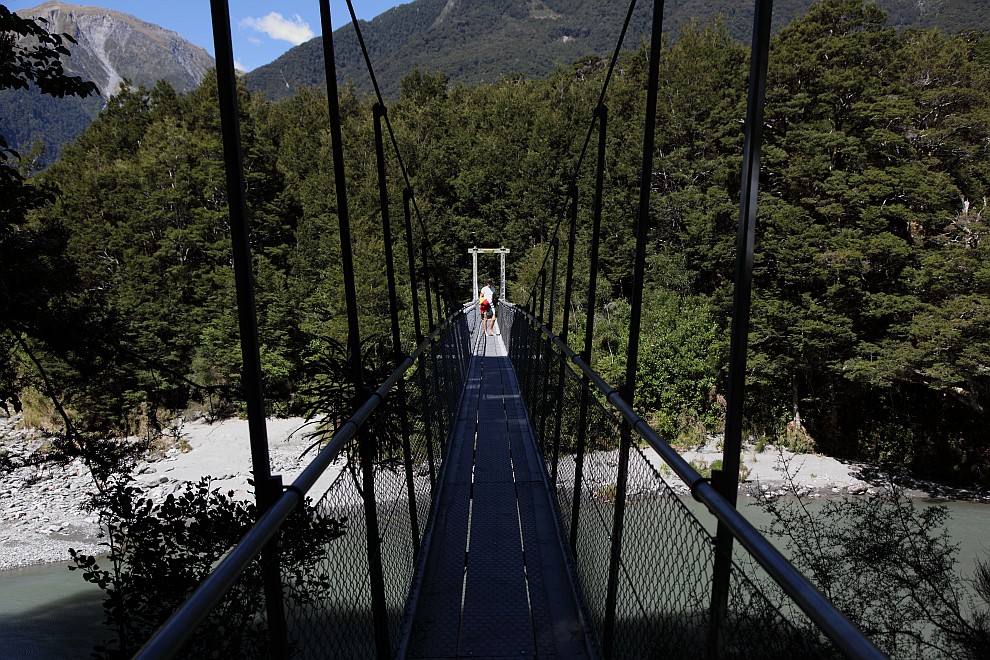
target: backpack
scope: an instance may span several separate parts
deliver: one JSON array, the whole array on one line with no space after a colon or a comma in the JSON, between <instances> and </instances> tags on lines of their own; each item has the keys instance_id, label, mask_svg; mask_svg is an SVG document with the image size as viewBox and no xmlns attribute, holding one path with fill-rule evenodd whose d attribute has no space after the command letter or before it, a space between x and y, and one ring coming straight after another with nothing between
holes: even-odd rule
<instances>
[{"instance_id":1,"label":"backpack","mask_svg":"<svg viewBox=\"0 0 990 660\"><path fill-rule=\"evenodd\" d=\"M491 305L488 300L483 298L480 303L480 312L487 315L491 310Z\"/></svg>"}]
</instances>

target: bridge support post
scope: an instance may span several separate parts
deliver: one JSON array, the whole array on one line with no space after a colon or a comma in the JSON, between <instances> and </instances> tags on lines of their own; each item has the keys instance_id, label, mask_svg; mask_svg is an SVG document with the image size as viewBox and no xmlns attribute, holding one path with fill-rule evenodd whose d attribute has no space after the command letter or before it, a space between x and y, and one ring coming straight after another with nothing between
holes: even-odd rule
<instances>
[{"instance_id":1,"label":"bridge support post","mask_svg":"<svg viewBox=\"0 0 990 660\"><path fill-rule=\"evenodd\" d=\"M387 108L379 102L373 106L373 113L376 155L386 273L390 312L390 324L394 365L397 369L404 359L398 315L397 289L393 250L382 124L382 119L386 116ZM406 480L412 548L414 560L418 557L420 546L420 536L414 479L412 465L413 461L410 440L410 423L406 399L405 380L401 378L396 385L396 399L400 408L399 412L404 471Z\"/></svg>"},{"instance_id":2,"label":"bridge support post","mask_svg":"<svg viewBox=\"0 0 990 660\"><path fill-rule=\"evenodd\" d=\"M539 310L537 317L541 323L544 321L547 278L546 267L540 269L539 278L540 293L539 304Z\"/></svg>"},{"instance_id":3,"label":"bridge support post","mask_svg":"<svg viewBox=\"0 0 990 660\"><path fill-rule=\"evenodd\" d=\"M416 272L415 253L411 217L411 207L412 191L406 187L403 192L403 203L408 264L415 336L417 345L421 344L424 338L422 328L419 306L418 278ZM427 455L431 487L436 487L436 471L431 411L428 408L426 375L424 369L424 363L427 358L422 356L417 369L420 381L421 411L423 416Z\"/></svg>"},{"instance_id":4,"label":"bridge support post","mask_svg":"<svg viewBox=\"0 0 990 660\"><path fill-rule=\"evenodd\" d=\"M539 438L539 445L544 458L544 463L548 463L547 456L551 453L547 443L547 423L550 411L551 395L554 388L553 381L555 370L550 370L544 373L545 379L541 394L542 408L540 415ZM549 308L547 326L551 335L554 334L554 323L558 267L559 245L559 238L555 235L551 242L552 254L551 276L549 296ZM551 346L546 346L546 365L550 365L553 351Z\"/></svg>"},{"instance_id":5,"label":"bridge support post","mask_svg":"<svg viewBox=\"0 0 990 660\"><path fill-rule=\"evenodd\" d=\"M751 55L751 63L741 178L740 210L737 237L737 250L730 345L730 364L728 380L726 422L723 450L723 468L719 474L713 473L713 484L731 505L736 506L742 439L742 425L752 279L763 119L768 62L772 0L756 0ZM720 522L716 532L713 576L709 657L716 658L721 654L728 600L733 538L726 527Z\"/></svg>"},{"instance_id":6,"label":"bridge support post","mask_svg":"<svg viewBox=\"0 0 990 660\"><path fill-rule=\"evenodd\" d=\"M320 9L328 104L341 255L348 323L348 358L354 390L355 408L363 403L370 394L364 384L360 333L353 262L353 248L350 230L342 140L341 118L337 83L330 0L320 0ZM391 657L388 621L388 613L381 553L381 540L378 522L374 477L375 448L368 433L360 432L357 437L361 461L365 521L367 534L367 551L376 655L379 659Z\"/></svg>"},{"instance_id":7,"label":"bridge support post","mask_svg":"<svg viewBox=\"0 0 990 660\"><path fill-rule=\"evenodd\" d=\"M714 556L707 656L711 660L722 657L724 646L724 624L726 619L730 586L733 537L719 520L714 541ZM711 477L712 486L723 496L735 502L735 497L728 492L736 489L736 484L729 481L727 473L722 470L712 470Z\"/></svg>"},{"instance_id":8,"label":"bridge support post","mask_svg":"<svg viewBox=\"0 0 990 660\"><path fill-rule=\"evenodd\" d=\"M541 418L532 420L538 425L544 412L542 406L538 404L543 401L543 393L541 389L545 383L541 382L541 376L546 373L546 366L544 358L544 342L530 341L533 352L533 359L529 364L529 390L535 394L533 411ZM536 314L538 324L544 323L547 275L545 266L540 269L538 280L539 290L538 315ZM534 338L539 335L538 325L532 328ZM541 437L537 437L538 446L542 454L543 449Z\"/></svg>"},{"instance_id":9,"label":"bridge support post","mask_svg":"<svg viewBox=\"0 0 990 660\"><path fill-rule=\"evenodd\" d=\"M282 495L281 477L272 477L268 443L262 374L246 203L246 189L243 168L236 81L230 31L229 7L227 0L211 0L211 10L216 57L218 92L228 200L242 359L243 391L247 408L255 493L259 518ZM272 657L277 659L289 657L281 577L280 560L277 541L272 539L263 550L262 572Z\"/></svg>"},{"instance_id":10,"label":"bridge support post","mask_svg":"<svg viewBox=\"0 0 990 660\"><path fill-rule=\"evenodd\" d=\"M576 236L578 193L576 185L572 184L569 190L570 209L569 220L567 264L566 269L562 321L560 339L566 344L568 337L568 333L570 318L570 308L573 284L573 265ZM563 397L565 373L565 361L561 358L557 378L557 386L554 398L556 411L554 427L554 438L551 462L551 470L550 477L552 487L556 490L560 452L562 439L563 403Z\"/></svg>"},{"instance_id":11,"label":"bridge support post","mask_svg":"<svg viewBox=\"0 0 990 660\"><path fill-rule=\"evenodd\" d=\"M500 258L500 285L498 292L497 301L502 301L506 301L506 255L511 251L506 247L492 248L485 248L471 247L468 251L472 256L472 276L473 296L472 300L476 303L479 299L480 294L479 290L478 259L478 254L499 254ZM493 299L492 304L497 302Z\"/></svg>"},{"instance_id":12,"label":"bridge support post","mask_svg":"<svg viewBox=\"0 0 990 660\"><path fill-rule=\"evenodd\" d=\"M436 326L435 317L433 309L430 274L430 263L428 257L429 252L426 237L421 237L421 252L423 260L424 284L425 288L424 292L426 301L428 324L429 332L432 333Z\"/></svg>"},{"instance_id":13,"label":"bridge support post","mask_svg":"<svg viewBox=\"0 0 990 660\"><path fill-rule=\"evenodd\" d=\"M499 301L506 301L506 254L508 253L508 249L502 249L500 252L500 278Z\"/></svg>"},{"instance_id":14,"label":"bridge support post","mask_svg":"<svg viewBox=\"0 0 990 660\"><path fill-rule=\"evenodd\" d=\"M480 297L478 283L478 252L476 246L469 250L472 256L472 280L473 292L472 301L476 304Z\"/></svg>"},{"instance_id":15,"label":"bridge support post","mask_svg":"<svg viewBox=\"0 0 990 660\"><path fill-rule=\"evenodd\" d=\"M653 9L644 127L644 137L640 176L640 193L636 229L636 243L625 382L621 389L623 398L630 407L634 405L635 397L646 256L646 246L650 221L650 201L653 172L660 56L662 45L663 0L654 0ZM621 553L626 491L626 480L631 442L631 429L624 423L622 429L616 492L615 512L606 607L606 616L603 649L606 659L614 656L615 618L619 568Z\"/></svg>"},{"instance_id":16,"label":"bridge support post","mask_svg":"<svg viewBox=\"0 0 990 660\"><path fill-rule=\"evenodd\" d=\"M551 275L549 298L549 305L548 320L547 324L551 334L554 334L554 327L555 309L558 274L559 240L555 234L551 244L553 257L552 256Z\"/></svg>"},{"instance_id":17,"label":"bridge support post","mask_svg":"<svg viewBox=\"0 0 990 660\"><path fill-rule=\"evenodd\" d=\"M423 261L424 283L424 296L426 303L426 307L429 332L433 332L439 323L439 319L435 319L433 305L433 299L430 274L429 248L427 240L424 235L421 239L421 252ZM430 361L432 366L433 380L434 385L442 372L444 378L448 377L446 360L441 355L447 348L442 340L430 353ZM438 397L436 400L439 407L439 415L445 420L444 429L449 421L449 401ZM441 458L446 455L446 446L443 442L440 446ZM438 307L436 313L438 317L440 312Z\"/></svg>"}]
</instances>

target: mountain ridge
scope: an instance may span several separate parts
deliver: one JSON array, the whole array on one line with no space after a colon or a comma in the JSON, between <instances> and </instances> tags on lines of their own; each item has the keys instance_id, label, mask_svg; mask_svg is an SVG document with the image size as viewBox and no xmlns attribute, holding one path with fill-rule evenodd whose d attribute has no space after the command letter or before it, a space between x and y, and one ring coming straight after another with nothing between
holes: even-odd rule
<instances>
[{"instance_id":1,"label":"mountain ridge","mask_svg":"<svg viewBox=\"0 0 990 660\"><path fill-rule=\"evenodd\" d=\"M413 69L445 73L453 83L474 84L492 83L505 74L544 78L558 65L568 66L586 55L611 53L628 7L587 0L504 0L496 4L483 0L417 0L394 7L370 21L359 21L380 87L386 96L396 96L402 81ZM173 32L124 12L49 0L33 8L17 11L18 15L44 17L54 33L67 33L77 40L64 64L68 73L93 80L100 88L100 97L53 99L32 91L0 90L0 130L14 148L24 152L39 139L49 150L40 160L43 165L55 161L63 145L84 130L124 79L149 86L164 78L180 93L196 87L214 62L207 52ZM273 100L292 95L299 87L325 87L321 36L294 47L272 62L244 75L245 88ZM990 30L990 0L877 0L894 28L937 26L949 33L967 27ZM663 28L668 41L689 20L709 21L720 15L733 38L746 40L752 23L752 7L739 7L725 0L667 0ZM339 84L352 81L359 94L373 91L353 25L349 24L333 31ZM651 6L643 1L635 10L625 42L626 49L636 48L648 36ZM806 12L813 0L776 0L773 24L775 31Z\"/></svg>"},{"instance_id":2,"label":"mountain ridge","mask_svg":"<svg viewBox=\"0 0 990 660\"><path fill-rule=\"evenodd\" d=\"M370 21L359 22L381 88L387 97L397 94L402 79L414 69L445 72L454 83L475 84L494 82L502 75L519 74L531 77L546 77L556 65L568 65L587 55L609 53L613 50L628 7L587 0L505 0L496 6L486 0L418 0L392 8ZM878 6L888 14L888 24L899 29L937 27L950 34L966 27L990 30L990 0L878 0ZM321 36L292 48L273 62L249 72L243 79L248 89L272 99L286 97L302 86L321 87L325 85ZM754 8L720 0L667 0L664 11L664 33L669 40L684 25L694 19L706 22L721 16L732 38L748 42ZM333 31L338 83L352 81L359 94L373 91L352 24ZM651 6L643 1L635 8L623 48L634 49L649 35ZM807 12L813 0L777 0L774 9L773 25L775 32Z\"/></svg>"}]
</instances>

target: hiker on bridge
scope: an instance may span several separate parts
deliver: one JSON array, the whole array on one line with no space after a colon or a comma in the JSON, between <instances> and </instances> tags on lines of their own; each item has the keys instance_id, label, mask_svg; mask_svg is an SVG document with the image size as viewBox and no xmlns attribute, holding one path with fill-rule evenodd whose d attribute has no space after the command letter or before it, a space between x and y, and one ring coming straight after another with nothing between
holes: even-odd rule
<instances>
[{"instance_id":1,"label":"hiker on bridge","mask_svg":"<svg viewBox=\"0 0 990 660\"><path fill-rule=\"evenodd\" d=\"M490 278L480 292L479 307L479 311L481 314L483 328L486 335L494 335L494 305L493 307L494 293L491 284Z\"/></svg>"}]
</instances>

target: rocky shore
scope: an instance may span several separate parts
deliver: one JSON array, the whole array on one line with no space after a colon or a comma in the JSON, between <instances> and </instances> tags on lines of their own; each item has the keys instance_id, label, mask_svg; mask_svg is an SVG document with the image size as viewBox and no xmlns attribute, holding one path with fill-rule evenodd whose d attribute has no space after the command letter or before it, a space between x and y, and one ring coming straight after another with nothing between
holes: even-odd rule
<instances>
[{"instance_id":1,"label":"rocky shore","mask_svg":"<svg viewBox=\"0 0 990 660\"><path fill-rule=\"evenodd\" d=\"M0 469L0 569L32 564L69 560L68 548L73 547L91 554L98 551L98 520L95 513L86 511L81 506L93 488L93 482L89 471L78 458L67 465L56 465L43 460L39 451L45 443L43 436L31 430L16 429L19 419L0 416L0 449L4 461Z\"/></svg>"},{"instance_id":2,"label":"rocky shore","mask_svg":"<svg viewBox=\"0 0 990 660\"><path fill-rule=\"evenodd\" d=\"M71 562L68 548L74 548L91 555L103 552L97 514L85 507L95 489L91 473L80 458L63 465L47 459L45 449L48 443L44 435L30 429L19 429L20 416L7 417L0 410L0 570L40 563ZM248 481L251 475L250 451L246 421L234 419L211 425L204 422L195 422L184 426L181 435L184 442L150 457L135 466L134 477L149 497L157 501L182 488L184 483L198 481L201 476L212 476L214 485L239 497L253 497ZM270 420L269 435L273 471L291 480L303 469L311 458L302 454L311 443L308 434L300 430L303 420ZM332 472L321 481L330 481Z\"/></svg>"}]
</instances>

